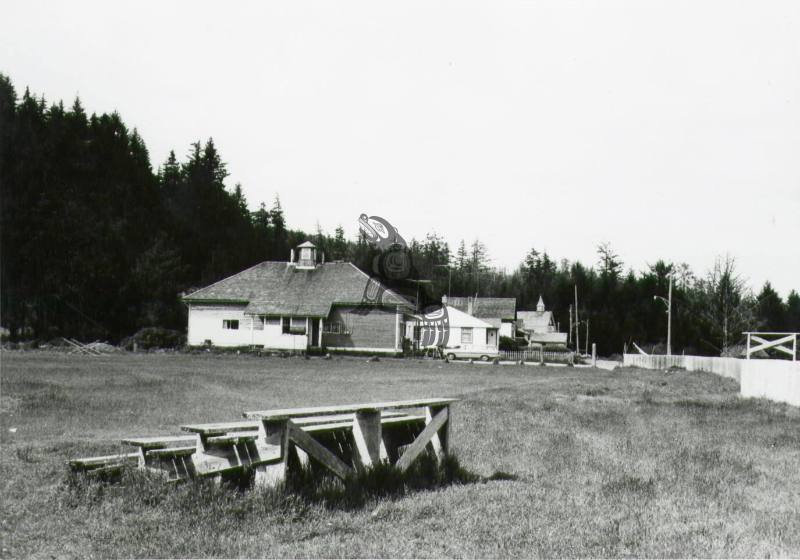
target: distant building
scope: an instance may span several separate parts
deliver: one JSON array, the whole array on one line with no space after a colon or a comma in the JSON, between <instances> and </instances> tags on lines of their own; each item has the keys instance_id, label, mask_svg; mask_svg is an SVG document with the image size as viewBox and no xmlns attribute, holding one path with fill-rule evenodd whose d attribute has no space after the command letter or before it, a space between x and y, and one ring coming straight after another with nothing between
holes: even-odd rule
<instances>
[{"instance_id":1,"label":"distant building","mask_svg":"<svg viewBox=\"0 0 800 560\"><path fill-rule=\"evenodd\" d=\"M552 312L545 309L545 305L540 295L536 311L517 311L518 328L524 332L529 343L554 344L567 344L567 333L560 333L554 321Z\"/></svg>"},{"instance_id":2,"label":"distant building","mask_svg":"<svg viewBox=\"0 0 800 560\"><path fill-rule=\"evenodd\" d=\"M485 356L492 357L497 355L499 342L498 329L484 319L480 319L461 311L454 306L446 305L448 336L447 344L441 347L443 355L452 352L460 357L477 357ZM409 321L407 325L406 336L417 343L420 339L420 326ZM420 348L427 348L422 344Z\"/></svg>"},{"instance_id":3,"label":"distant building","mask_svg":"<svg viewBox=\"0 0 800 560\"><path fill-rule=\"evenodd\" d=\"M413 317L413 305L401 296L387 289L352 264L344 262L325 262L317 257L317 250L313 243L307 241L297 247L297 260L294 249L289 262L267 261L182 297L189 310L188 325L188 341L189 345L254 346L270 349L302 351L310 348L395 353L401 353L406 320ZM379 305L364 297L368 289L380 292Z\"/></svg>"},{"instance_id":4,"label":"distant building","mask_svg":"<svg viewBox=\"0 0 800 560\"><path fill-rule=\"evenodd\" d=\"M498 330L500 336L514 338L516 333L516 298L475 297L448 297L442 296L442 304L457 309L462 312L485 321Z\"/></svg>"}]
</instances>

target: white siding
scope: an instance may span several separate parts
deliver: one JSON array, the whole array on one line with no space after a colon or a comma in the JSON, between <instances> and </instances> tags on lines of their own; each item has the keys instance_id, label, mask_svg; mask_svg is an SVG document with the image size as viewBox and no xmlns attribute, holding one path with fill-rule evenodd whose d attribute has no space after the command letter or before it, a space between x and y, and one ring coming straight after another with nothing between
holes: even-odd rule
<instances>
[{"instance_id":1,"label":"white siding","mask_svg":"<svg viewBox=\"0 0 800 560\"><path fill-rule=\"evenodd\" d=\"M480 353L484 352L493 354L498 352L498 345L486 345L486 333L487 329L483 327L471 327L472 331L472 338L473 342L469 344L461 342L461 331L462 327L450 327L449 340L446 348L457 348L463 351Z\"/></svg>"},{"instance_id":2,"label":"white siding","mask_svg":"<svg viewBox=\"0 0 800 560\"><path fill-rule=\"evenodd\" d=\"M189 306L188 333L188 345L202 345L209 339L214 346L242 346L250 344L250 320L243 313L245 306ZM223 320L239 320L239 330L223 329Z\"/></svg>"},{"instance_id":3,"label":"white siding","mask_svg":"<svg viewBox=\"0 0 800 560\"><path fill-rule=\"evenodd\" d=\"M251 329L251 316L244 314L245 306L228 305L224 306L190 305L188 323L188 345L199 346L205 344L205 340L210 340L212 345L224 347L257 345L268 349L303 350L307 348L308 339L306 335L299 335L283 334L281 325L265 325L262 330ZM239 320L239 330L223 329L223 320Z\"/></svg>"}]
</instances>

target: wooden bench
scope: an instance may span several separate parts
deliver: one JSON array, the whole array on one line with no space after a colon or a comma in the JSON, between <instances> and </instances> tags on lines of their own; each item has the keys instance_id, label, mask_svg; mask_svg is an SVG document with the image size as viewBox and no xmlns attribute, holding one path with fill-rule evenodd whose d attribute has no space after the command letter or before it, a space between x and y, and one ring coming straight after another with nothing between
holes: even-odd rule
<instances>
[{"instance_id":1,"label":"wooden bench","mask_svg":"<svg viewBox=\"0 0 800 560\"><path fill-rule=\"evenodd\" d=\"M134 465L138 462L139 453L119 453L121 454L74 459L68 461L68 464L74 472L84 472L92 476L101 475L105 475L121 471L125 466Z\"/></svg>"}]
</instances>

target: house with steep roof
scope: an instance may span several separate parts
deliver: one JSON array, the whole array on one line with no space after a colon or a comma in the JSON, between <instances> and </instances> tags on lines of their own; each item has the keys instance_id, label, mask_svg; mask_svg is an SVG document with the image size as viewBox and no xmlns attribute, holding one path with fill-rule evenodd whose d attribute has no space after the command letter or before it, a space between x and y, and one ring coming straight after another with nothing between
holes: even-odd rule
<instances>
[{"instance_id":1,"label":"house with steep roof","mask_svg":"<svg viewBox=\"0 0 800 560\"><path fill-rule=\"evenodd\" d=\"M525 331L528 343L554 344L567 344L567 333L560 333L554 320L552 311L546 310L542 297L540 295L536 311L518 311L517 314L519 329Z\"/></svg>"},{"instance_id":2,"label":"house with steep roof","mask_svg":"<svg viewBox=\"0 0 800 560\"><path fill-rule=\"evenodd\" d=\"M289 262L266 261L182 297L188 308L188 345L249 346L280 350L304 351L310 348L325 348L330 350L401 353L406 319L413 316L414 308L408 300L386 288L351 263L343 262L325 262L317 256L317 250L313 243L306 241L293 250Z\"/></svg>"},{"instance_id":3,"label":"house with steep roof","mask_svg":"<svg viewBox=\"0 0 800 560\"><path fill-rule=\"evenodd\" d=\"M408 321L406 336L418 344L420 348L440 348L443 354L464 357L471 355L476 358L497 356L499 346L498 329L487 321L466 313L453 306L444 304L446 323L443 328L447 330L446 343L440 344L440 337L433 337L437 340L434 344L426 345L420 329L425 327L427 316L418 316L416 322Z\"/></svg>"},{"instance_id":4,"label":"house with steep roof","mask_svg":"<svg viewBox=\"0 0 800 560\"><path fill-rule=\"evenodd\" d=\"M452 297L442 296L442 303L474 317L478 318L488 323L498 331L500 336L514 338L516 334L516 298L480 297Z\"/></svg>"}]
</instances>

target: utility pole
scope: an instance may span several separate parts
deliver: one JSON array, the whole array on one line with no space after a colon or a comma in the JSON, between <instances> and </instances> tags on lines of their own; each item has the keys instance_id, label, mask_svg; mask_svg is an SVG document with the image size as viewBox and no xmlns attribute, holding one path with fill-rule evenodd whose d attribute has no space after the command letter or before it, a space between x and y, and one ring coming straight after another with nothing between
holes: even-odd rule
<instances>
[{"instance_id":1,"label":"utility pole","mask_svg":"<svg viewBox=\"0 0 800 560\"><path fill-rule=\"evenodd\" d=\"M435 269L436 268L447 268L448 270L448 290L447 294L448 300L451 296L451 285L452 267L448 264L436 264L438 265L433 265Z\"/></svg>"},{"instance_id":2,"label":"utility pole","mask_svg":"<svg viewBox=\"0 0 800 560\"><path fill-rule=\"evenodd\" d=\"M670 274L669 279L669 284L668 299L669 297L668 306L668 323L667 346L667 355L671 356L671 315L672 293L672 286L673 282L672 278L672 274Z\"/></svg>"},{"instance_id":3,"label":"utility pole","mask_svg":"<svg viewBox=\"0 0 800 560\"><path fill-rule=\"evenodd\" d=\"M585 354L588 355L589 335L589 320L587 317L586 322L586 328L585 349Z\"/></svg>"},{"instance_id":4,"label":"utility pole","mask_svg":"<svg viewBox=\"0 0 800 560\"><path fill-rule=\"evenodd\" d=\"M568 345L572 345L572 338L573 322L572 317L573 311L573 307L570 303L569 310L569 320L568 341Z\"/></svg>"},{"instance_id":5,"label":"utility pole","mask_svg":"<svg viewBox=\"0 0 800 560\"><path fill-rule=\"evenodd\" d=\"M673 280L671 272L669 278L668 299L661 296L654 295L654 300L661 300L667 307L668 322L667 339L667 355L671 355L671 314L672 292L672 286Z\"/></svg>"},{"instance_id":6,"label":"utility pole","mask_svg":"<svg viewBox=\"0 0 800 560\"><path fill-rule=\"evenodd\" d=\"M580 346L579 327L580 321L579 323L578 304L578 300L577 283L574 288L575 298L575 322L576 344L576 352L580 354Z\"/></svg>"}]
</instances>

